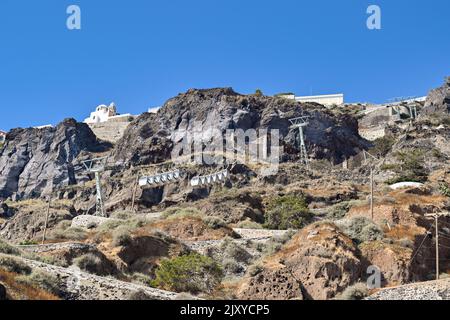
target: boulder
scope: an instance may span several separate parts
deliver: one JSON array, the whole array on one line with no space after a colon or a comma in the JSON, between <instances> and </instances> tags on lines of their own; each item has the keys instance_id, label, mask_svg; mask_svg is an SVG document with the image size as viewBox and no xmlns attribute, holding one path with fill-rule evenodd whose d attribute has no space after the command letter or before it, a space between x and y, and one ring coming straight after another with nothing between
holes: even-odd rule
<instances>
[{"instance_id":1,"label":"boulder","mask_svg":"<svg viewBox=\"0 0 450 320\"><path fill-rule=\"evenodd\" d=\"M279 276L289 274L290 282L289 288L293 290L297 286L292 279L301 285L304 299L321 300L332 299L346 288L359 280L362 275L362 265L356 245L334 225L330 223L317 223L302 230L276 254L266 259L265 263L266 267L263 273L250 278L244 282L238 293L239 297L247 297L256 292L263 292L268 283L275 283L273 276ZM286 290L270 291L271 298L284 299L292 299L292 291ZM278 296L273 297L276 291Z\"/></svg>"},{"instance_id":2,"label":"boulder","mask_svg":"<svg viewBox=\"0 0 450 320\"><path fill-rule=\"evenodd\" d=\"M265 270L250 279L243 289L239 299L246 300L303 300L303 296L301 283L294 278L287 268L276 270L277 271Z\"/></svg>"},{"instance_id":3,"label":"boulder","mask_svg":"<svg viewBox=\"0 0 450 320\"><path fill-rule=\"evenodd\" d=\"M382 276L382 286L384 287L404 284L409 283L412 275L410 265L413 252L412 248L407 248L392 244L385 243L379 241L373 242L365 243L360 247L362 254L366 259L369 265L374 265L380 269Z\"/></svg>"}]
</instances>

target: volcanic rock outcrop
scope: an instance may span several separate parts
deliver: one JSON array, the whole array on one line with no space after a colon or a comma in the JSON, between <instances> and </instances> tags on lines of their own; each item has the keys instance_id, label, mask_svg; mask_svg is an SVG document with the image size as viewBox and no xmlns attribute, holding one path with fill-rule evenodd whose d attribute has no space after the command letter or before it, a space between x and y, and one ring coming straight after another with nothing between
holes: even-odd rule
<instances>
[{"instance_id":1,"label":"volcanic rock outcrop","mask_svg":"<svg viewBox=\"0 0 450 320\"><path fill-rule=\"evenodd\" d=\"M81 177L77 177L76 168L78 156L83 153L104 151L109 145L100 142L86 124L77 123L74 119L66 119L56 127L39 129L32 128L26 129L15 129L8 133L5 144L0 151L0 199L12 198L16 200L41 197L49 195L56 189L64 186L76 184Z\"/></svg>"},{"instance_id":2,"label":"volcanic rock outcrop","mask_svg":"<svg viewBox=\"0 0 450 320\"><path fill-rule=\"evenodd\" d=\"M295 101L286 99L254 95L242 95L235 92L230 88L217 88L219 89L200 90L192 89L187 92L169 100L160 110L157 114L144 114L130 124L124 136L113 152L113 156L117 162L138 165L154 163L169 159L174 146L180 143L188 132L192 132L200 125L202 144L206 145L213 140L213 129L223 133L228 129L241 129L245 131L249 129L278 129L285 145L289 147L284 149L288 154L298 155L294 147L299 145L296 141L297 131L289 130L290 123L288 119L304 115L310 116L310 124L305 131L309 151L312 158L327 159L337 163L367 147L367 142L359 136L357 120L346 114L334 114L322 106L315 104L301 104Z\"/></svg>"},{"instance_id":3,"label":"volcanic rock outcrop","mask_svg":"<svg viewBox=\"0 0 450 320\"><path fill-rule=\"evenodd\" d=\"M450 77L447 77L444 85L438 88L431 91L428 96L425 105L424 109L422 111L423 114L427 114L440 113L450 114Z\"/></svg>"}]
</instances>

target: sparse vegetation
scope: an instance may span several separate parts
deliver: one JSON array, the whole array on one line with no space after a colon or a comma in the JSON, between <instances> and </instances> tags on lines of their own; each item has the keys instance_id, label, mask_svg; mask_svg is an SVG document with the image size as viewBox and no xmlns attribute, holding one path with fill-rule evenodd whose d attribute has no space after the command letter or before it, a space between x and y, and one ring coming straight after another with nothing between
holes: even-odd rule
<instances>
[{"instance_id":1,"label":"sparse vegetation","mask_svg":"<svg viewBox=\"0 0 450 320\"><path fill-rule=\"evenodd\" d=\"M49 238L56 240L77 240L75 241L85 240L87 237L87 233L84 229L80 228L72 228L71 225L71 221L65 220L61 221L60 221L50 234Z\"/></svg>"},{"instance_id":2,"label":"sparse vegetation","mask_svg":"<svg viewBox=\"0 0 450 320\"><path fill-rule=\"evenodd\" d=\"M387 135L387 136L379 138L374 141L374 146L370 149L371 154L372 154L378 158L380 158L384 157L391 151L393 146L395 143L395 139L393 136Z\"/></svg>"},{"instance_id":3,"label":"sparse vegetation","mask_svg":"<svg viewBox=\"0 0 450 320\"><path fill-rule=\"evenodd\" d=\"M363 283L358 283L354 285L347 288L341 295L337 297L337 300L362 300L368 296L369 292L367 288L367 285Z\"/></svg>"},{"instance_id":4,"label":"sparse vegetation","mask_svg":"<svg viewBox=\"0 0 450 320\"><path fill-rule=\"evenodd\" d=\"M74 259L73 264L77 266L82 270L93 274L100 275L105 275L105 271L103 269L102 262L100 258L92 254L86 254L81 256Z\"/></svg>"},{"instance_id":5,"label":"sparse vegetation","mask_svg":"<svg viewBox=\"0 0 450 320\"><path fill-rule=\"evenodd\" d=\"M280 251L284 244L285 244L291 240L292 238L296 233L296 231L292 230L283 235L283 236L274 237L265 243L260 243L256 244L256 250L257 250L265 255L271 255L279 251Z\"/></svg>"},{"instance_id":6,"label":"sparse vegetation","mask_svg":"<svg viewBox=\"0 0 450 320\"><path fill-rule=\"evenodd\" d=\"M170 218L189 217L198 217L202 218L204 216L203 215L198 209L194 208L184 208L172 207L174 208L169 208L165 210L162 214L163 219L164 218Z\"/></svg>"},{"instance_id":7,"label":"sparse vegetation","mask_svg":"<svg viewBox=\"0 0 450 320\"><path fill-rule=\"evenodd\" d=\"M251 220L247 219L247 220L239 222L236 227L238 228L247 229L263 229L263 227L261 224Z\"/></svg>"},{"instance_id":8,"label":"sparse vegetation","mask_svg":"<svg viewBox=\"0 0 450 320\"><path fill-rule=\"evenodd\" d=\"M391 169L398 175L396 177L387 181L388 184L393 184L401 182L417 182L422 183L428 181L428 171L424 166L426 155L425 151L417 148L411 148L399 151L395 155L397 160L397 164L392 165Z\"/></svg>"},{"instance_id":9,"label":"sparse vegetation","mask_svg":"<svg viewBox=\"0 0 450 320\"><path fill-rule=\"evenodd\" d=\"M22 252L20 257L31 260L42 262L44 263L62 267L68 267L68 265L66 261L62 257L46 255L38 254L30 252Z\"/></svg>"},{"instance_id":10,"label":"sparse vegetation","mask_svg":"<svg viewBox=\"0 0 450 320\"><path fill-rule=\"evenodd\" d=\"M155 286L168 290L179 292L187 292L195 294L200 292L209 293L213 291L220 283L223 277L223 272L221 267L211 258L195 253L191 253L191 254L163 260L156 271L156 278L153 282Z\"/></svg>"},{"instance_id":11,"label":"sparse vegetation","mask_svg":"<svg viewBox=\"0 0 450 320\"><path fill-rule=\"evenodd\" d=\"M448 197L450 197L450 187L446 182L445 184L444 182L440 184L439 189L440 193L445 196Z\"/></svg>"},{"instance_id":12,"label":"sparse vegetation","mask_svg":"<svg viewBox=\"0 0 450 320\"><path fill-rule=\"evenodd\" d=\"M131 280L135 283L145 285L151 287L153 279L149 276L141 273L133 273L131 276Z\"/></svg>"},{"instance_id":13,"label":"sparse vegetation","mask_svg":"<svg viewBox=\"0 0 450 320\"><path fill-rule=\"evenodd\" d=\"M20 283L17 279L21 275L3 270L0 267L0 282L7 285L8 289L8 296L13 299L17 296L22 299L31 300L58 300L58 297L35 286L27 285L29 284Z\"/></svg>"},{"instance_id":14,"label":"sparse vegetation","mask_svg":"<svg viewBox=\"0 0 450 320\"><path fill-rule=\"evenodd\" d=\"M211 228L212 229L216 229L214 230L227 227L227 224L221 219L217 217L205 217L203 220L207 226Z\"/></svg>"},{"instance_id":15,"label":"sparse vegetation","mask_svg":"<svg viewBox=\"0 0 450 320\"><path fill-rule=\"evenodd\" d=\"M58 278L46 272L38 270L33 270L31 274L18 277L17 280L19 283L26 284L32 286L38 287L44 290L57 296L61 296L60 285Z\"/></svg>"},{"instance_id":16,"label":"sparse vegetation","mask_svg":"<svg viewBox=\"0 0 450 320\"><path fill-rule=\"evenodd\" d=\"M352 202L348 201L344 201L335 205L330 208L326 215L326 218L329 219L333 220L340 219L344 218L349 211L352 205Z\"/></svg>"},{"instance_id":17,"label":"sparse vegetation","mask_svg":"<svg viewBox=\"0 0 450 320\"><path fill-rule=\"evenodd\" d=\"M374 241L383 239L384 235L382 229L373 222L371 220L364 217L352 217L354 218L341 220L336 222L336 225L347 235L358 244L370 241Z\"/></svg>"},{"instance_id":18,"label":"sparse vegetation","mask_svg":"<svg viewBox=\"0 0 450 320\"><path fill-rule=\"evenodd\" d=\"M139 290L134 292L129 295L128 296L126 300L133 301L146 301L155 300L154 298L149 295L144 291L143 290Z\"/></svg>"},{"instance_id":19,"label":"sparse vegetation","mask_svg":"<svg viewBox=\"0 0 450 320\"><path fill-rule=\"evenodd\" d=\"M260 264L258 263L249 267L248 272L248 274L252 277L256 276L257 275L264 271L264 267Z\"/></svg>"},{"instance_id":20,"label":"sparse vegetation","mask_svg":"<svg viewBox=\"0 0 450 320\"><path fill-rule=\"evenodd\" d=\"M269 229L278 229L282 230L291 229L300 229L310 223L313 217L308 208L305 198L303 196L289 195L284 196L280 196L273 199L269 202L265 216L265 227Z\"/></svg>"},{"instance_id":21,"label":"sparse vegetation","mask_svg":"<svg viewBox=\"0 0 450 320\"><path fill-rule=\"evenodd\" d=\"M25 240L21 242L18 244L22 246L26 246L37 245L38 243L38 242L33 240Z\"/></svg>"},{"instance_id":22,"label":"sparse vegetation","mask_svg":"<svg viewBox=\"0 0 450 320\"><path fill-rule=\"evenodd\" d=\"M127 220L132 218L136 215L129 211L116 211L110 215L110 218L114 219Z\"/></svg>"},{"instance_id":23,"label":"sparse vegetation","mask_svg":"<svg viewBox=\"0 0 450 320\"><path fill-rule=\"evenodd\" d=\"M20 251L15 247L7 243L0 240L0 253L11 255L20 255Z\"/></svg>"},{"instance_id":24,"label":"sparse vegetation","mask_svg":"<svg viewBox=\"0 0 450 320\"><path fill-rule=\"evenodd\" d=\"M1 269L18 274L27 275L31 273L32 272L32 268L18 258L10 256L2 255L0 255L0 269Z\"/></svg>"},{"instance_id":25,"label":"sparse vegetation","mask_svg":"<svg viewBox=\"0 0 450 320\"><path fill-rule=\"evenodd\" d=\"M129 244L131 242L132 238L130 232L130 230L126 227L121 227L113 231L112 236L112 244L114 247L125 246Z\"/></svg>"}]
</instances>

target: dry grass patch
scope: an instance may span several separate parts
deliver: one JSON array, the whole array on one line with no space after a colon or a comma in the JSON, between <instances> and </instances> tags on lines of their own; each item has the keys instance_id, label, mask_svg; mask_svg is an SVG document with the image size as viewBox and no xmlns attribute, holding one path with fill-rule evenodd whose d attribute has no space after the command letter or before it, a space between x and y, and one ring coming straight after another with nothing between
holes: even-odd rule
<instances>
[{"instance_id":1,"label":"dry grass patch","mask_svg":"<svg viewBox=\"0 0 450 320\"><path fill-rule=\"evenodd\" d=\"M205 220L197 216L185 216L181 216L173 217L169 219L153 222L135 231L134 234L139 235L147 235L152 233L157 230L163 231L173 237L186 241L220 240L227 236L235 237L234 231L230 228L216 221Z\"/></svg>"},{"instance_id":2,"label":"dry grass patch","mask_svg":"<svg viewBox=\"0 0 450 320\"><path fill-rule=\"evenodd\" d=\"M60 300L58 297L46 291L36 287L30 285L25 283L20 283L17 279L20 275L0 269L0 281L5 285L7 289L7 293L12 300Z\"/></svg>"},{"instance_id":3,"label":"dry grass patch","mask_svg":"<svg viewBox=\"0 0 450 320\"><path fill-rule=\"evenodd\" d=\"M425 229L424 229L420 227L405 225L396 225L390 229L386 227L384 229L386 237L394 240L398 240L407 239L412 241L416 241L415 240L418 235L422 235L425 233Z\"/></svg>"}]
</instances>

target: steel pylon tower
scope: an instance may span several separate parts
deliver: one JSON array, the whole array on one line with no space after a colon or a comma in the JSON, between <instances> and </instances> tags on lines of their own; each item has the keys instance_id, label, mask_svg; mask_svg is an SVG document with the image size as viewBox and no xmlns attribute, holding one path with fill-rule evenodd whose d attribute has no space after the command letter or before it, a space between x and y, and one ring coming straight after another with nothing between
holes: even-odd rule
<instances>
[{"instance_id":1,"label":"steel pylon tower","mask_svg":"<svg viewBox=\"0 0 450 320\"><path fill-rule=\"evenodd\" d=\"M294 118L289 120L291 123L290 129L297 129L299 130L300 140L300 160L309 170L309 160L306 147L305 140L304 132L304 128L309 125L309 116L301 116L303 117Z\"/></svg>"},{"instance_id":2,"label":"steel pylon tower","mask_svg":"<svg viewBox=\"0 0 450 320\"><path fill-rule=\"evenodd\" d=\"M101 174L105 169L106 164L107 160L107 157L102 157L84 161L82 162L85 168L88 173L94 173L96 182L96 216L106 217L104 209L104 204L102 191L101 186Z\"/></svg>"}]
</instances>

